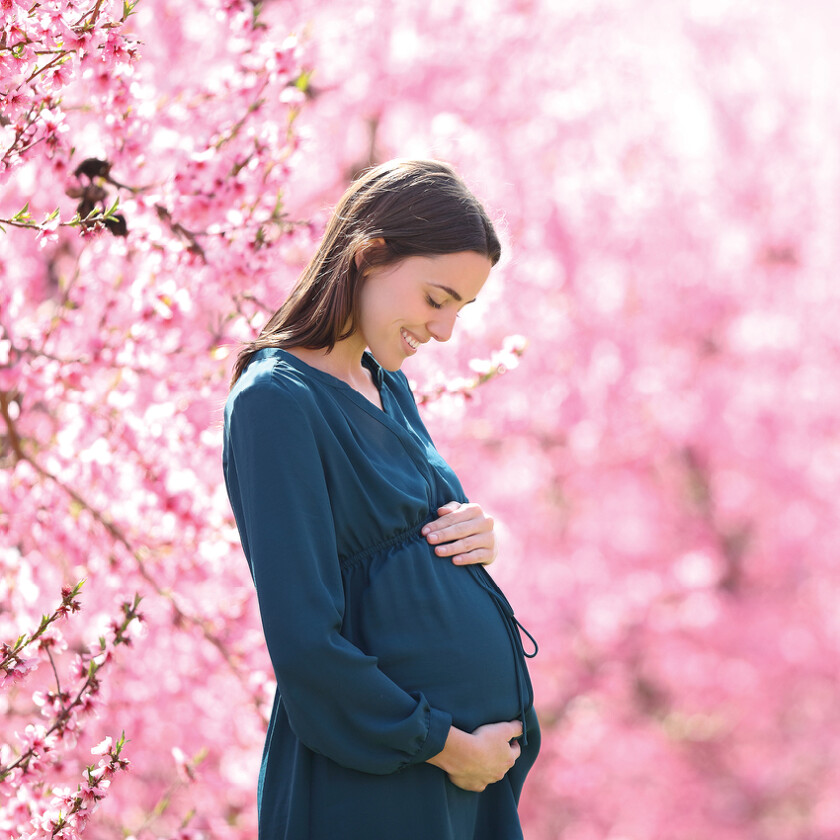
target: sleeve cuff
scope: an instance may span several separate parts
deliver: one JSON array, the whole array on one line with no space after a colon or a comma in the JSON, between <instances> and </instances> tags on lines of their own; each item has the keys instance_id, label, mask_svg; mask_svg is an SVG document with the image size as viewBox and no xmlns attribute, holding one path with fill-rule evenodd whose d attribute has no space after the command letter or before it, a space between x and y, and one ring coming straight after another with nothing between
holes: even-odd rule
<instances>
[{"instance_id":1,"label":"sleeve cuff","mask_svg":"<svg viewBox=\"0 0 840 840\"><path fill-rule=\"evenodd\" d=\"M413 758L411 763L422 763L440 753L444 748L452 723L452 718L450 714L431 707L428 733L423 745Z\"/></svg>"}]
</instances>

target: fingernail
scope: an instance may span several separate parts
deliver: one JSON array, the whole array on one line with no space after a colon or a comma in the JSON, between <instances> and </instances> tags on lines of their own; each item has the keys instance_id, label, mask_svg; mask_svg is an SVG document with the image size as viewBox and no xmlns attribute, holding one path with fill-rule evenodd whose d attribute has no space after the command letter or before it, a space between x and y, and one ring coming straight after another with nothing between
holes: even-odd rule
<instances>
[{"instance_id":1,"label":"fingernail","mask_svg":"<svg viewBox=\"0 0 840 840\"><path fill-rule=\"evenodd\" d=\"M439 535L435 533L429 535L428 538L430 542L437 542L439 539Z\"/></svg>"},{"instance_id":2,"label":"fingernail","mask_svg":"<svg viewBox=\"0 0 840 840\"><path fill-rule=\"evenodd\" d=\"M428 526L424 526L421 530L421 534L425 536L426 535L428 535L430 531L430 527Z\"/></svg>"}]
</instances>

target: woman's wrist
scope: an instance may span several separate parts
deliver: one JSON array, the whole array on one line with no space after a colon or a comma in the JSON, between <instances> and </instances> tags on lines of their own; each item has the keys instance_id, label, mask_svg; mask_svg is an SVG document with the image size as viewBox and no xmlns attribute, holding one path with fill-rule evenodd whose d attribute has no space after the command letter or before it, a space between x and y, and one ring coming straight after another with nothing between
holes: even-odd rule
<instances>
[{"instance_id":1,"label":"woman's wrist","mask_svg":"<svg viewBox=\"0 0 840 840\"><path fill-rule=\"evenodd\" d=\"M436 755L429 758L426 762L438 767L448 773L457 772L458 767L463 764L464 760L469 752L470 744L472 736L454 726L451 726L442 751Z\"/></svg>"}]
</instances>

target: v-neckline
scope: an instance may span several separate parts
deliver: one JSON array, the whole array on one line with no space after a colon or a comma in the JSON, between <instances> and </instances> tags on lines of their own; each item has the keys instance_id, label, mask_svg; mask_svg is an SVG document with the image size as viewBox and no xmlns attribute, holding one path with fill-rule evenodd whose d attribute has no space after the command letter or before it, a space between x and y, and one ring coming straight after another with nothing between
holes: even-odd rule
<instances>
[{"instance_id":1,"label":"v-neckline","mask_svg":"<svg viewBox=\"0 0 840 840\"><path fill-rule=\"evenodd\" d=\"M285 349L279 347L268 348L288 363L303 373L310 375L339 390L345 392L359 405L369 411L373 416L382 415L391 420L388 409L387 387L385 387L383 372L382 368L369 351L365 350L361 361L363 366L370 372L372 383L379 396L379 405L344 380L330 373L312 365Z\"/></svg>"},{"instance_id":2,"label":"v-neckline","mask_svg":"<svg viewBox=\"0 0 840 840\"><path fill-rule=\"evenodd\" d=\"M268 352L279 358L299 373L310 376L347 397L352 403L386 428L400 440L406 452L429 482L433 482L432 471L424 446L397 418L401 413L396 396L390 391L382 368L369 351L365 351L361 363L370 370L375 384L379 391L382 407L377 406L366 397L343 380L305 362L282 348L265 348Z\"/></svg>"}]
</instances>

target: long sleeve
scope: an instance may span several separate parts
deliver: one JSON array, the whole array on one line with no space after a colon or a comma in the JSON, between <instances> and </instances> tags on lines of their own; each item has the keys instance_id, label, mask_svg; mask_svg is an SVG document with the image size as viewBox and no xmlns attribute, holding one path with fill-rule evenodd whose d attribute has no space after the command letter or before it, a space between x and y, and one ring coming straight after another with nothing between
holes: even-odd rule
<instances>
[{"instance_id":1,"label":"long sleeve","mask_svg":"<svg viewBox=\"0 0 840 840\"><path fill-rule=\"evenodd\" d=\"M442 750L451 724L451 715L431 707L422 694L405 692L379 669L377 659L362 652L341 635L344 596L334 528L330 493L341 489L327 487L326 469L310 422L292 387L281 386L266 372L232 395L227 408L224 461L227 489L257 591L262 622L274 671L292 730L304 745L344 766L371 773L388 774L408 764L423 762Z\"/></svg>"}]
</instances>

